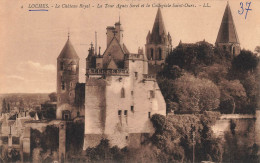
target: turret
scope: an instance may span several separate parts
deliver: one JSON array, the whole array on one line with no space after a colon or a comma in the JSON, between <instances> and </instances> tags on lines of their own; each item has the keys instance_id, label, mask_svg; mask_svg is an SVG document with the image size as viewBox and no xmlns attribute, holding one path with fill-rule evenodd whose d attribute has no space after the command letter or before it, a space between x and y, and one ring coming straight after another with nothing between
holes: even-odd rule
<instances>
[{"instance_id":1,"label":"turret","mask_svg":"<svg viewBox=\"0 0 260 163\"><path fill-rule=\"evenodd\" d=\"M61 119L63 114L61 108L62 104L68 104L72 106L74 105L75 99L75 87L79 80L79 58L75 50L70 41L69 37L68 35L68 39L59 56L57 59L57 109L57 119Z\"/></svg>"}]
</instances>

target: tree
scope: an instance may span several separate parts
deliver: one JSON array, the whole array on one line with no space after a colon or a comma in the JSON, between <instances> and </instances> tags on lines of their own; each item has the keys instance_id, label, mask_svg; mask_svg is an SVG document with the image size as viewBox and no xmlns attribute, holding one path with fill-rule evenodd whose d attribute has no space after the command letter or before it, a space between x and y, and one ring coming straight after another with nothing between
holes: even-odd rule
<instances>
[{"instance_id":1,"label":"tree","mask_svg":"<svg viewBox=\"0 0 260 163\"><path fill-rule=\"evenodd\" d=\"M10 103L8 103L7 107L7 111L9 114L11 110L10 107Z\"/></svg>"},{"instance_id":2,"label":"tree","mask_svg":"<svg viewBox=\"0 0 260 163\"><path fill-rule=\"evenodd\" d=\"M7 104L5 98L4 98L2 102L2 113L6 113L7 111Z\"/></svg>"},{"instance_id":3,"label":"tree","mask_svg":"<svg viewBox=\"0 0 260 163\"><path fill-rule=\"evenodd\" d=\"M251 71L256 69L258 63L258 59L256 55L255 55L250 51L246 50L242 50L240 54L234 58L233 63L232 61L232 66L235 70L242 71Z\"/></svg>"},{"instance_id":4,"label":"tree","mask_svg":"<svg viewBox=\"0 0 260 163\"><path fill-rule=\"evenodd\" d=\"M185 74L185 75L175 80L173 85L175 92L175 94L178 100L179 106L181 112L196 112L208 110L213 110L219 107L220 93L218 87L212 82L210 80L197 78L192 75L188 74Z\"/></svg>"},{"instance_id":5,"label":"tree","mask_svg":"<svg viewBox=\"0 0 260 163\"><path fill-rule=\"evenodd\" d=\"M228 66L221 64L216 64L218 63L208 66L201 66L199 69L198 75L197 76L201 78L205 78L210 80L214 82L216 84L217 84L227 77L228 71Z\"/></svg>"},{"instance_id":6,"label":"tree","mask_svg":"<svg viewBox=\"0 0 260 163\"><path fill-rule=\"evenodd\" d=\"M53 92L48 95L50 99L51 102L57 102L57 93L55 92Z\"/></svg>"},{"instance_id":7,"label":"tree","mask_svg":"<svg viewBox=\"0 0 260 163\"><path fill-rule=\"evenodd\" d=\"M260 46L256 46L255 50L254 51L258 53L260 53Z\"/></svg>"},{"instance_id":8,"label":"tree","mask_svg":"<svg viewBox=\"0 0 260 163\"><path fill-rule=\"evenodd\" d=\"M221 96L220 109L222 113L235 113L236 111L235 109L241 110L245 104L247 98L245 90L243 86L240 82L239 80L233 80L231 81L225 80L221 82L219 87L221 92Z\"/></svg>"}]
</instances>

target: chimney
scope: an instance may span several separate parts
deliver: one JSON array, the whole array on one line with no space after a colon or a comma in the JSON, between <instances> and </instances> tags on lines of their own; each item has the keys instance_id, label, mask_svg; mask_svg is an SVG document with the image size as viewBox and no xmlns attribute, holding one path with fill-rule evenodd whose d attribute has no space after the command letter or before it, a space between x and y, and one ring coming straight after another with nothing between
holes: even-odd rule
<instances>
[{"instance_id":1,"label":"chimney","mask_svg":"<svg viewBox=\"0 0 260 163\"><path fill-rule=\"evenodd\" d=\"M107 36L107 48L113 38L114 37L114 33L115 29L113 26L109 26L105 29L107 29L107 34L106 32Z\"/></svg>"},{"instance_id":2,"label":"chimney","mask_svg":"<svg viewBox=\"0 0 260 163\"><path fill-rule=\"evenodd\" d=\"M123 43L123 28L122 28L120 20L118 21L120 22L116 22L115 25L116 37L120 44L122 45Z\"/></svg>"}]
</instances>

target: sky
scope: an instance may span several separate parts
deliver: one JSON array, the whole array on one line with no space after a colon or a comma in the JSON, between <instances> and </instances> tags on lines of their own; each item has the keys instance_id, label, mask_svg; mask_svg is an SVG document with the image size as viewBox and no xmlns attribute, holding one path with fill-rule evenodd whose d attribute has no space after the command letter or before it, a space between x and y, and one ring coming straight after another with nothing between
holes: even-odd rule
<instances>
[{"instance_id":1,"label":"sky","mask_svg":"<svg viewBox=\"0 0 260 163\"><path fill-rule=\"evenodd\" d=\"M101 54L106 49L106 26L113 26L116 21L120 20L124 30L124 42L131 53L136 53L139 47L144 48L148 31L152 29L157 10L157 6L153 7L123 8L105 8L105 4L123 5L138 4L151 4L149 6L161 4L184 4L195 5L198 7L164 7L161 9L166 29L171 35L173 40L173 47L177 46L180 40L184 43L193 43L204 39L210 43L214 44L215 42L227 1L223 0L163 0L159 1L151 0L121 0L117 1L109 0L35 0L0 0L0 67L0 93L48 93L56 91L56 66L57 58L66 42L68 33L70 31L70 39L80 59L80 82L85 82L85 59L91 42L95 42L95 30L97 33L97 40L98 46L101 46ZM245 7L250 0L246 1L229 0L241 47L253 51L256 46L260 45L260 10L256 8L260 5L260 0L252 0L250 7L252 10L248 11L246 20L245 17L246 9L242 15L238 14L238 10L241 10L240 2L243 2ZM30 11L29 4L48 4L48 11ZM86 5L90 4L91 8L51 8L57 4L60 5L67 4L78 5L82 4ZM207 3L212 7L204 8L198 6L202 4ZM103 8L96 8L97 4L103 5Z\"/></svg>"}]
</instances>

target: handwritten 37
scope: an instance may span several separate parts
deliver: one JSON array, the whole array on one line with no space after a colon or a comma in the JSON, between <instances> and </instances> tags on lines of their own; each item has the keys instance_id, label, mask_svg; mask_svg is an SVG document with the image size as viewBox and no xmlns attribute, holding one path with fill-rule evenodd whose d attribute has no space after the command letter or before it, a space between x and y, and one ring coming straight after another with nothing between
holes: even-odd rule
<instances>
[{"instance_id":1,"label":"handwritten 37","mask_svg":"<svg viewBox=\"0 0 260 163\"><path fill-rule=\"evenodd\" d=\"M250 8L251 2L246 2L246 6L244 8L244 4L245 3L241 2L240 3L241 10L238 10L238 12L241 16L244 12L244 10L246 10L245 15L245 20L247 17L248 11L249 11L253 10Z\"/></svg>"}]
</instances>

